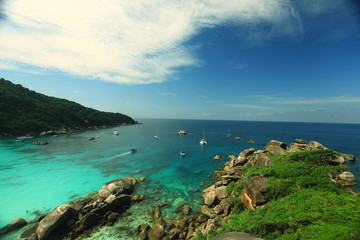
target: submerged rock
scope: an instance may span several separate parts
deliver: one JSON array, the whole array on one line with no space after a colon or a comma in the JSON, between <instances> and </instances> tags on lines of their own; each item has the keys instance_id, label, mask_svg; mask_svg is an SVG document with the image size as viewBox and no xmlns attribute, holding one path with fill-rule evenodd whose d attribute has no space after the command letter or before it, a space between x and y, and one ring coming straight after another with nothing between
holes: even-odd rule
<instances>
[{"instance_id":1,"label":"submerged rock","mask_svg":"<svg viewBox=\"0 0 360 240\"><path fill-rule=\"evenodd\" d=\"M162 238L165 234L165 232L163 226L159 224L154 224L154 225L151 229L148 234L148 238L151 240L161 240Z\"/></svg>"},{"instance_id":2,"label":"submerged rock","mask_svg":"<svg viewBox=\"0 0 360 240\"><path fill-rule=\"evenodd\" d=\"M1 236L8 233L18 229L26 225L27 225L27 221L20 217L19 217L15 219L14 220L4 227L0 229L0 236Z\"/></svg>"}]
</instances>

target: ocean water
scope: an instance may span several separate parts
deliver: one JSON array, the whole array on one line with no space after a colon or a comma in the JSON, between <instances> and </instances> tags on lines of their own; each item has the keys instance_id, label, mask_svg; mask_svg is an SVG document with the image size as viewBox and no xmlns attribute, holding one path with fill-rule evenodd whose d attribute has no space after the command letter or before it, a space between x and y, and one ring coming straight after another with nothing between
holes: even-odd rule
<instances>
[{"instance_id":1,"label":"ocean water","mask_svg":"<svg viewBox=\"0 0 360 240\"><path fill-rule=\"evenodd\" d=\"M221 170L229 155L236 155L248 148L262 149L269 140L285 141L288 145L296 139L314 140L333 150L356 155L357 161L348 163L360 184L360 124L293 123L283 122L223 121L190 120L138 119L144 124L107 129L82 131L54 137L44 137L18 142L13 139L0 139L0 229L18 216L30 221L64 203L83 198L92 192L97 191L107 182L123 176L144 177L148 179L145 183L138 184L136 193L147 193L148 198L141 203L133 204L127 216L121 219L115 226L102 228L89 239L136 239L130 232L141 223L151 223L151 218L146 213L147 209L161 203L168 204L163 210L164 217L175 219L178 214L174 211L180 204L185 203L197 211L202 203L201 190L209 186L215 181L214 170ZM51 144L42 146L31 144L35 140L49 140ZM208 145L203 146L199 144L204 132ZM184 128L188 134L179 136L176 132ZM218 154L224 157L217 162L212 158ZM138 149L134 155L128 151L133 148ZM186 157L180 156L179 151L186 151ZM240 136L242 140L232 140L236 136ZM90 142L90 137L101 136ZM119 132L118 136L111 134L115 130ZM247 140L253 140L255 144L248 144ZM154 135L160 136L158 140L153 139ZM15 232L7 238L14 238ZM224 134L232 134L225 138ZM355 189L360 190L359 185Z\"/></svg>"}]
</instances>

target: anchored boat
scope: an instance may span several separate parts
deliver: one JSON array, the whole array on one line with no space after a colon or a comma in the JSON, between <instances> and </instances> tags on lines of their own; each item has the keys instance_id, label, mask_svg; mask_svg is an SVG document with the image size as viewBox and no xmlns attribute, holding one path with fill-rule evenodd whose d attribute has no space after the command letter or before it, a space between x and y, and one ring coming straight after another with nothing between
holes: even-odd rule
<instances>
[{"instance_id":1,"label":"anchored boat","mask_svg":"<svg viewBox=\"0 0 360 240\"><path fill-rule=\"evenodd\" d=\"M200 140L200 144L202 145L206 145L207 143L205 140L204 131L203 129L203 138L204 139Z\"/></svg>"}]
</instances>

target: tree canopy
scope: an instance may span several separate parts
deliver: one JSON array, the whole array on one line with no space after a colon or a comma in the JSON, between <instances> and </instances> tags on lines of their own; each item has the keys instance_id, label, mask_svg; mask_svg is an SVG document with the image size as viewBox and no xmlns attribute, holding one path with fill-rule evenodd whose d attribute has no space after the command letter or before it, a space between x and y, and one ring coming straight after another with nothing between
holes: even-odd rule
<instances>
[{"instance_id":1,"label":"tree canopy","mask_svg":"<svg viewBox=\"0 0 360 240\"><path fill-rule=\"evenodd\" d=\"M119 113L104 112L89 108L68 100L47 96L28 89L19 84L15 84L0 77L0 135L10 134L11 135L23 135L28 133L35 134L45 131L61 129L73 129L90 128L96 126L101 126L105 125L110 126L122 124L133 124L137 122L129 116Z\"/></svg>"}]
</instances>

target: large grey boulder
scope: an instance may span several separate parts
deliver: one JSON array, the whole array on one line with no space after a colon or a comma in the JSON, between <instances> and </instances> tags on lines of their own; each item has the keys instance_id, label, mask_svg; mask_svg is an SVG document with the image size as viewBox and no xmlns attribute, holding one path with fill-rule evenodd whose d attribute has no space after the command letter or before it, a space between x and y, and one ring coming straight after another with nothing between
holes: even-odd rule
<instances>
[{"instance_id":1,"label":"large grey boulder","mask_svg":"<svg viewBox=\"0 0 360 240\"><path fill-rule=\"evenodd\" d=\"M343 164L345 161L344 157L340 155L336 156L335 158L329 159L327 161L328 164L332 165L336 165Z\"/></svg>"},{"instance_id":2,"label":"large grey boulder","mask_svg":"<svg viewBox=\"0 0 360 240\"><path fill-rule=\"evenodd\" d=\"M266 190L267 185L268 183L266 177L254 176L242 182L242 185L246 193L251 199L251 203L254 207L262 205L266 203L266 201L263 195L263 194Z\"/></svg>"},{"instance_id":3,"label":"large grey boulder","mask_svg":"<svg viewBox=\"0 0 360 240\"><path fill-rule=\"evenodd\" d=\"M355 175L348 171L346 171L342 173L337 177L339 178L341 183L343 184L341 185L348 186L352 186L357 185Z\"/></svg>"},{"instance_id":4,"label":"large grey boulder","mask_svg":"<svg viewBox=\"0 0 360 240\"><path fill-rule=\"evenodd\" d=\"M218 199L221 200L227 197L228 196L226 188L227 188L226 186L222 186L215 189L215 194Z\"/></svg>"},{"instance_id":5,"label":"large grey boulder","mask_svg":"<svg viewBox=\"0 0 360 240\"><path fill-rule=\"evenodd\" d=\"M287 149L287 146L285 142L281 142L276 140L270 140L264 148L263 150L265 151L268 148L272 146L273 147L279 147L285 150Z\"/></svg>"},{"instance_id":6,"label":"large grey boulder","mask_svg":"<svg viewBox=\"0 0 360 240\"><path fill-rule=\"evenodd\" d=\"M36 230L36 234L38 239L39 240L45 239L48 235L71 217L71 216L73 212L73 206L71 205L66 204L56 207L53 211L49 213L40 221L38 226Z\"/></svg>"},{"instance_id":7,"label":"large grey boulder","mask_svg":"<svg viewBox=\"0 0 360 240\"><path fill-rule=\"evenodd\" d=\"M249 157L255 152L255 150L254 148L250 148L245 150L239 154L238 158L232 158L229 164L229 167L232 168L236 167L237 166L242 166L247 162Z\"/></svg>"},{"instance_id":8,"label":"large grey boulder","mask_svg":"<svg viewBox=\"0 0 360 240\"><path fill-rule=\"evenodd\" d=\"M268 155L271 156L284 155L288 154L288 152L282 148L277 146L269 146L266 150Z\"/></svg>"},{"instance_id":9,"label":"large grey boulder","mask_svg":"<svg viewBox=\"0 0 360 240\"><path fill-rule=\"evenodd\" d=\"M203 205L201 208L201 213L208 217L211 217L214 213L215 212L206 205Z\"/></svg>"},{"instance_id":10,"label":"large grey boulder","mask_svg":"<svg viewBox=\"0 0 360 240\"><path fill-rule=\"evenodd\" d=\"M217 235L209 239L212 240L263 240L263 239L252 235L247 233L239 232L227 232L229 233L221 234Z\"/></svg>"},{"instance_id":11,"label":"large grey boulder","mask_svg":"<svg viewBox=\"0 0 360 240\"><path fill-rule=\"evenodd\" d=\"M274 140L270 140L264 148L263 150L270 156L281 155L285 155L289 152L287 152L287 147L286 143Z\"/></svg>"},{"instance_id":12,"label":"large grey boulder","mask_svg":"<svg viewBox=\"0 0 360 240\"><path fill-rule=\"evenodd\" d=\"M27 221L20 217L18 217L4 227L0 229L0 236L1 236L8 233L18 229L26 225L27 225Z\"/></svg>"},{"instance_id":13,"label":"large grey boulder","mask_svg":"<svg viewBox=\"0 0 360 240\"><path fill-rule=\"evenodd\" d=\"M342 154L342 155L346 162L347 161L355 161L355 156L351 154Z\"/></svg>"},{"instance_id":14,"label":"large grey boulder","mask_svg":"<svg viewBox=\"0 0 360 240\"><path fill-rule=\"evenodd\" d=\"M264 167L273 166L273 162L270 160L269 156L265 153L259 153L255 155L251 158L251 160L253 163L253 167Z\"/></svg>"},{"instance_id":15,"label":"large grey boulder","mask_svg":"<svg viewBox=\"0 0 360 240\"><path fill-rule=\"evenodd\" d=\"M328 149L324 147L321 143L314 141L310 141L307 145L306 150L312 151L313 150L321 150Z\"/></svg>"},{"instance_id":16,"label":"large grey boulder","mask_svg":"<svg viewBox=\"0 0 360 240\"><path fill-rule=\"evenodd\" d=\"M99 190L99 196L102 198L106 198L112 195L127 194L131 194L134 190L136 183L137 185L137 181L135 178L129 177L124 177L117 179L107 183Z\"/></svg>"},{"instance_id":17,"label":"large grey boulder","mask_svg":"<svg viewBox=\"0 0 360 240\"><path fill-rule=\"evenodd\" d=\"M216 196L215 190L210 192L206 195L206 197L204 203L208 206L210 207L217 203L218 201L218 200Z\"/></svg>"}]
</instances>

